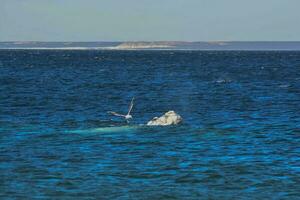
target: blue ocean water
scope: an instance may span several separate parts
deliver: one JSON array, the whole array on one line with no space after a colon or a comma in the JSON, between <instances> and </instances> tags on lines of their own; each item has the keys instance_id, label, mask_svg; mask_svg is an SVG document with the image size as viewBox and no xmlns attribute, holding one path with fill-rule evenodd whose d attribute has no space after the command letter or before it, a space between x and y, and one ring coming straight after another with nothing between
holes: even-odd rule
<instances>
[{"instance_id":1,"label":"blue ocean water","mask_svg":"<svg viewBox=\"0 0 300 200\"><path fill-rule=\"evenodd\" d=\"M250 51L157 51L33 50L0 50L0 199L27 199L38 198L61 199L268 199L300 199L300 52L294 51ZM142 125L155 116L159 116L170 110L174 110L184 118L184 124L174 127L147 127ZM133 113L134 120L128 125L122 120L109 115L106 111L126 112L132 96L136 98Z\"/></svg>"}]
</instances>

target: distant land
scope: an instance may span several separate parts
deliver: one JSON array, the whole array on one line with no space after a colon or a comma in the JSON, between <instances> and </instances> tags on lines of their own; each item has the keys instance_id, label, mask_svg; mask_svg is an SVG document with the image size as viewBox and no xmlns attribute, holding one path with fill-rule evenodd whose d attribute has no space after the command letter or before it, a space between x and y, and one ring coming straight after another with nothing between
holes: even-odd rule
<instances>
[{"instance_id":1,"label":"distant land","mask_svg":"<svg viewBox=\"0 0 300 200\"><path fill-rule=\"evenodd\" d=\"M231 42L216 41L210 42L194 42L172 41L145 42L21 42L18 41L14 42L0 42L0 49L57 49L68 50L66 49L75 50L91 49L106 50L221 50L219 51L228 50L279 50L289 50L296 51L300 50L300 41L294 42L253 42L239 42L235 41Z\"/></svg>"}]
</instances>

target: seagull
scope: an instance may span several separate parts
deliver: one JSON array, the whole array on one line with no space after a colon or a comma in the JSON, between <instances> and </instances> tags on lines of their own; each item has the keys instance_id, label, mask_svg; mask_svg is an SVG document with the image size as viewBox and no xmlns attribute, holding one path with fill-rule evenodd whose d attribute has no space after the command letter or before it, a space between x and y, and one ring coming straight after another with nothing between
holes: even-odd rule
<instances>
[{"instance_id":1,"label":"seagull","mask_svg":"<svg viewBox=\"0 0 300 200\"><path fill-rule=\"evenodd\" d=\"M133 97L130 104L128 113L125 115L121 114L111 111L108 112L108 113L113 115L116 116L120 117L124 117L128 124L129 122L129 120L133 118L131 114L130 114L132 110L134 103L133 105L134 98L135 97Z\"/></svg>"}]
</instances>

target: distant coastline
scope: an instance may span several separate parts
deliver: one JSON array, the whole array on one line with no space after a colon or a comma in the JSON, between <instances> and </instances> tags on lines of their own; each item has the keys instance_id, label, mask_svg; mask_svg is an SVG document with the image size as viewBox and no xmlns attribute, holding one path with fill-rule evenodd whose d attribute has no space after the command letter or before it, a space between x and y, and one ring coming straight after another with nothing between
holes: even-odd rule
<instances>
[{"instance_id":1,"label":"distant coastline","mask_svg":"<svg viewBox=\"0 0 300 200\"><path fill-rule=\"evenodd\" d=\"M13 42L0 42L0 49L21 49L60 50L219 50L223 51L228 50L283 50L300 51L300 41L278 42L247 42L229 41L231 42L223 41L199 42L170 41L144 42L78 42L24 42L17 41Z\"/></svg>"}]
</instances>

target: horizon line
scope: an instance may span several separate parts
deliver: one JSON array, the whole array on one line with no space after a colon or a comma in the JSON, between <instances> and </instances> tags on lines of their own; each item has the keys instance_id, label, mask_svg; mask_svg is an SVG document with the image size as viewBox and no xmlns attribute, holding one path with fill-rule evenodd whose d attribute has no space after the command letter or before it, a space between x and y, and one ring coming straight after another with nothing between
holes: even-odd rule
<instances>
[{"instance_id":1,"label":"horizon line","mask_svg":"<svg viewBox=\"0 0 300 200\"><path fill-rule=\"evenodd\" d=\"M203 42L207 43L226 42L267 42L300 42L300 40L283 40L279 41L265 40L226 40L217 40L197 41L179 40L118 40L112 41L114 40L108 41L95 40L93 41L92 40L86 41L53 41L35 40L12 40L4 41L0 40L1 43L6 42L20 42L24 43L43 42L57 42L68 43L85 42L101 42L105 43L118 42L122 43L129 42L183 42L190 43Z\"/></svg>"}]
</instances>

